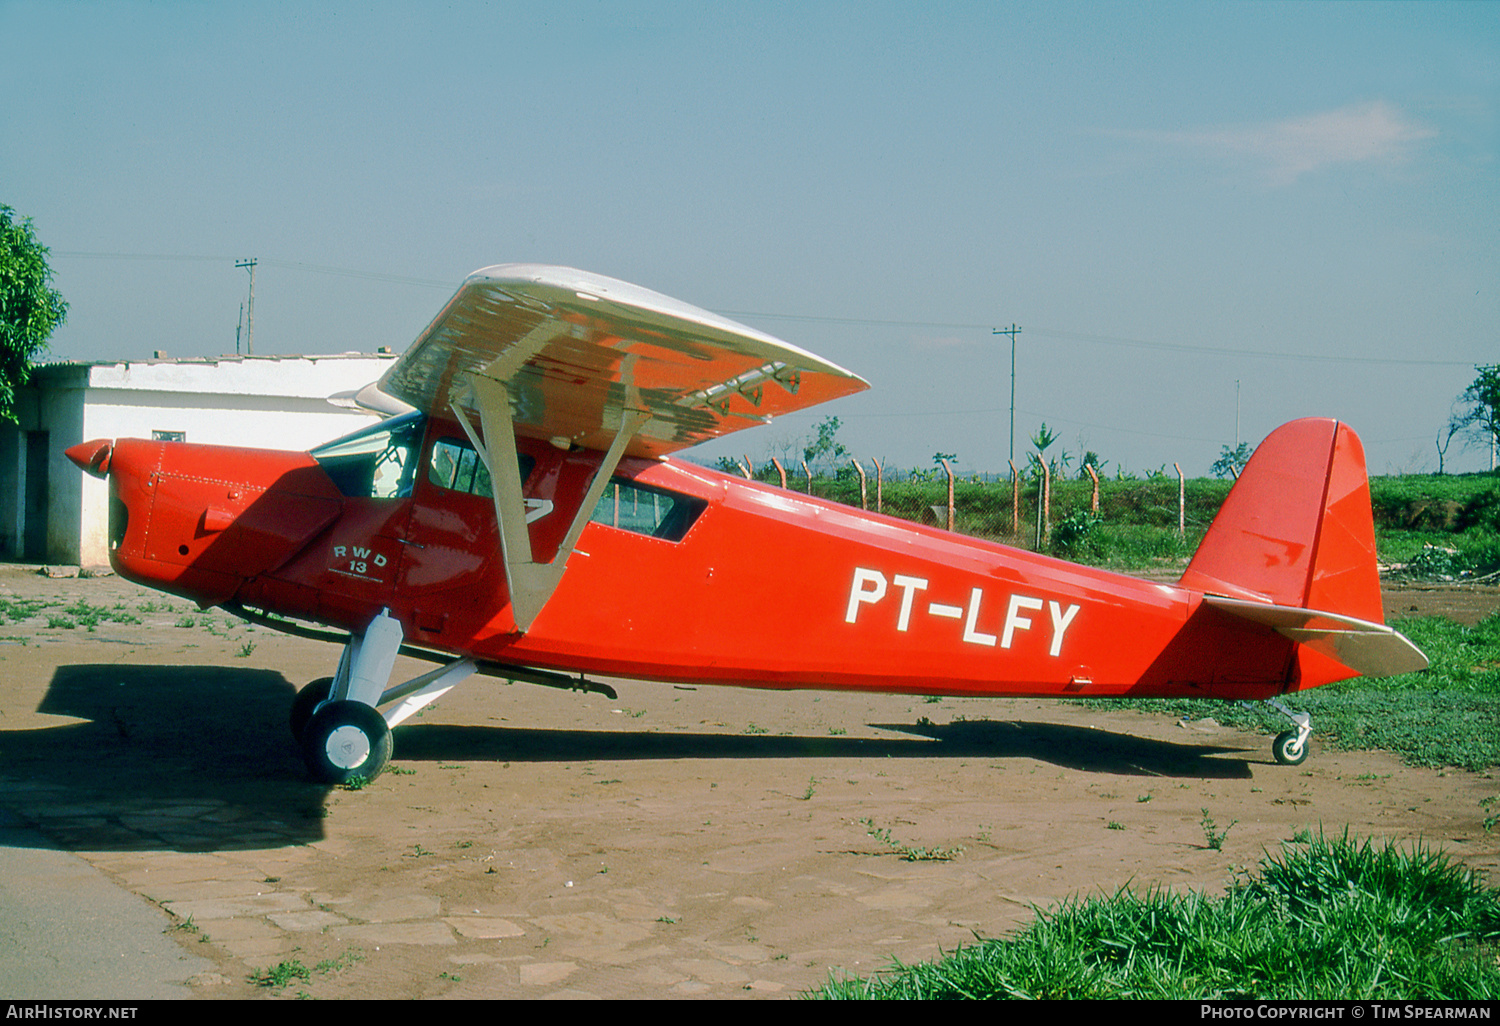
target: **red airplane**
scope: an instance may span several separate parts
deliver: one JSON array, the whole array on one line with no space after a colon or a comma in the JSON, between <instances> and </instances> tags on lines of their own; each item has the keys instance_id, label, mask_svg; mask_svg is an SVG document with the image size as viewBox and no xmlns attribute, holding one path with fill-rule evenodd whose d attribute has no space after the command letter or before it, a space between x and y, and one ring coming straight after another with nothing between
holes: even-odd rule
<instances>
[{"instance_id":1,"label":"red airplane","mask_svg":"<svg viewBox=\"0 0 1500 1026\"><path fill-rule=\"evenodd\" d=\"M974 697L1200 697L1268 700L1296 725L1275 739L1274 758L1291 765L1306 758L1310 719L1280 704L1283 694L1351 677L1415 671L1428 661L1406 638L1384 625L1363 449L1351 429L1333 420L1298 420L1275 431L1254 454L1177 585L1140 580L844 506L667 458L673 451L869 386L850 372L763 333L634 285L566 268L506 264L475 272L377 386L415 409L303 453L128 439L88 441L67 450L73 463L110 483L111 564L122 577L291 632L345 643L336 674L304 687L292 706L292 727L313 778L332 783L377 776L392 754L391 728L476 671L496 677L613 693L585 675L770 688L842 689ZM398 652L441 663L429 674L389 687Z\"/></svg>"}]
</instances>

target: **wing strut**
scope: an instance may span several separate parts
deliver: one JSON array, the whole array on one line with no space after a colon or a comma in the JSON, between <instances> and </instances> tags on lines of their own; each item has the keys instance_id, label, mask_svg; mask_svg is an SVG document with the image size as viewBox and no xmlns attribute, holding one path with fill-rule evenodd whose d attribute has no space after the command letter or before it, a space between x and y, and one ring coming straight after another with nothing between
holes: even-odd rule
<instances>
[{"instance_id":1,"label":"wing strut","mask_svg":"<svg viewBox=\"0 0 1500 1026\"><path fill-rule=\"evenodd\" d=\"M489 471L513 616L518 632L525 633L553 594L584 528L630 442L651 417L647 410L622 408L618 430L572 520L570 528L551 561L543 564L534 559L526 518L513 421L507 385L486 376L475 375L470 379L474 406L478 407L484 438L480 439L457 401L452 404L453 412ZM635 389L626 384L627 407L635 397Z\"/></svg>"}]
</instances>

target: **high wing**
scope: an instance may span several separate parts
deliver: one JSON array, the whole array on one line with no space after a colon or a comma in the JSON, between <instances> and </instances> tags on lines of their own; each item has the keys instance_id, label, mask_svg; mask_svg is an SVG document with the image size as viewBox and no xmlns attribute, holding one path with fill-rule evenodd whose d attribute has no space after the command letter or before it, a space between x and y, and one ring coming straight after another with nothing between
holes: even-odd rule
<instances>
[{"instance_id":1,"label":"high wing","mask_svg":"<svg viewBox=\"0 0 1500 1026\"><path fill-rule=\"evenodd\" d=\"M601 450L609 450L628 411L647 414L623 450L633 456L660 456L771 418L869 388L868 383L853 373L776 338L701 309L629 283L565 267L510 263L482 269L469 276L449 303L380 381L381 390L426 412L446 414L455 405L468 415L479 414L483 401L473 387L480 378L505 386L516 433Z\"/></svg>"},{"instance_id":2,"label":"high wing","mask_svg":"<svg viewBox=\"0 0 1500 1026\"><path fill-rule=\"evenodd\" d=\"M427 413L456 417L489 469L516 631L525 632L553 594L590 514L624 454L656 458L716 436L870 387L862 378L785 342L701 309L625 282L565 267L515 264L485 268L469 276L451 301L379 382L380 390ZM515 444L521 435L606 453L554 558L545 564L533 558Z\"/></svg>"}]
</instances>

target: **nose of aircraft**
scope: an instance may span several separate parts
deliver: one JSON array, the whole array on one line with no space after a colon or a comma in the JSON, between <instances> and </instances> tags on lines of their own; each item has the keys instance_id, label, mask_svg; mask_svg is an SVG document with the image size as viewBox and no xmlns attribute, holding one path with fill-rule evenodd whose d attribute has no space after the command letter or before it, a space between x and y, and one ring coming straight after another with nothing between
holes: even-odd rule
<instances>
[{"instance_id":1,"label":"nose of aircraft","mask_svg":"<svg viewBox=\"0 0 1500 1026\"><path fill-rule=\"evenodd\" d=\"M102 439L83 442L69 448L64 452L70 461L87 473L101 479L107 478L112 451L112 441Z\"/></svg>"}]
</instances>

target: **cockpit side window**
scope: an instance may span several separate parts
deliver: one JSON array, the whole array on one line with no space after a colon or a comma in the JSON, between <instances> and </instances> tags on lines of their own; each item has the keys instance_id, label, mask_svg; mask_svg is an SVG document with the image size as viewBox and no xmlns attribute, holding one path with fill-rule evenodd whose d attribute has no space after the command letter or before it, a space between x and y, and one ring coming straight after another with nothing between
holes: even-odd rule
<instances>
[{"instance_id":1,"label":"cockpit side window","mask_svg":"<svg viewBox=\"0 0 1500 1026\"><path fill-rule=\"evenodd\" d=\"M438 440L434 443L428 467L428 481L447 489L485 497L492 497L492 487L489 473L478 453L468 442L452 438ZM523 486L535 466L535 458L525 453L518 453L519 475Z\"/></svg>"},{"instance_id":2,"label":"cockpit side window","mask_svg":"<svg viewBox=\"0 0 1500 1026\"><path fill-rule=\"evenodd\" d=\"M643 486L627 479L616 477L605 490L590 519L597 523L674 542L681 541L707 505L705 501L689 496Z\"/></svg>"},{"instance_id":3,"label":"cockpit side window","mask_svg":"<svg viewBox=\"0 0 1500 1026\"><path fill-rule=\"evenodd\" d=\"M416 454L426 419L419 413L412 413L376 424L315 448L310 453L344 496L363 498L400 498L409 495L415 478Z\"/></svg>"}]
</instances>

